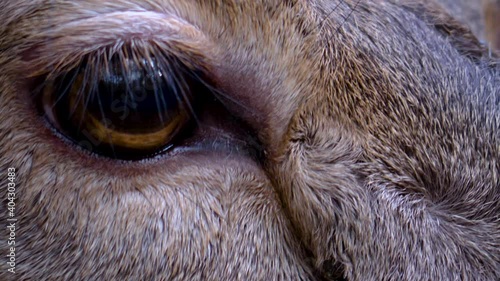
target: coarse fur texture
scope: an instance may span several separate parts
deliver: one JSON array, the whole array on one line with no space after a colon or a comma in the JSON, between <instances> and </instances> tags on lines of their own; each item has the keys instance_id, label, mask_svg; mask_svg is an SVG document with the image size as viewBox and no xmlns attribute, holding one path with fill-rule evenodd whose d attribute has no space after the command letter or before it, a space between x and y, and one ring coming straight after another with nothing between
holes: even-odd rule
<instances>
[{"instance_id":1,"label":"coarse fur texture","mask_svg":"<svg viewBox=\"0 0 500 281\"><path fill-rule=\"evenodd\" d=\"M0 173L16 167L16 274L8 272L6 230L0 240L0 280L500 280L500 67L497 53L476 39L484 37L483 24L455 17L444 0L263 0L249 1L227 0L5 0L0 3ZM76 66L81 58L105 48L117 49L132 42L160 46L185 63L206 71L224 109L207 111L199 116L199 128L194 138L204 146L185 146L149 161L124 162L96 156L62 140L39 115L30 98L38 76L51 76ZM0 219L3 228L7 223L7 177L2 173ZM468 10L464 0L454 8Z\"/></svg>"}]
</instances>

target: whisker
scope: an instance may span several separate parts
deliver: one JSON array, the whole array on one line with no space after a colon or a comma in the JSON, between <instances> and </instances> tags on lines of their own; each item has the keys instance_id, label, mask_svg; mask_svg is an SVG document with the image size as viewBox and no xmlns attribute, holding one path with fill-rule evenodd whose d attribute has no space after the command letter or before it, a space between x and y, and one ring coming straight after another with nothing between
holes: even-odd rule
<instances>
[{"instance_id":1,"label":"whisker","mask_svg":"<svg viewBox=\"0 0 500 281\"><path fill-rule=\"evenodd\" d=\"M126 89L124 104L128 107L128 99L132 92L130 88L130 84L127 80L130 70L129 65L125 62L127 62L129 58L128 54L127 49L126 47L123 47L119 53L119 57L120 67L122 72L122 76L124 80Z\"/></svg>"},{"instance_id":2,"label":"whisker","mask_svg":"<svg viewBox=\"0 0 500 281\"><path fill-rule=\"evenodd\" d=\"M86 67L85 70L81 88L80 88L78 93L77 95L77 99L71 112L70 115L71 116L75 113L76 109L77 109L81 99L85 96L86 96L86 101L85 99L84 107L81 113L80 122L79 121L78 131L80 131L83 124L84 117L85 115L85 111L91 98L92 98L92 93L90 92L86 95L84 91L85 91L88 79L88 77L92 74L88 67ZM90 65L92 65L92 59L87 59L87 62L90 62Z\"/></svg>"},{"instance_id":3,"label":"whisker","mask_svg":"<svg viewBox=\"0 0 500 281\"><path fill-rule=\"evenodd\" d=\"M329 18L330 20L330 16L338 9L340 5L344 3L344 0L340 0L332 9L321 21L316 27L317 28L312 29L306 36L310 35L311 32L315 30L319 30L323 29L325 23Z\"/></svg>"},{"instance_id":4,"label":"whisker","mask_svg":"<svg viewBox=\"0 0 500 281\"><path fill-rule=\"evenodd\" d=\"M343 22L337 27L335 33L338 33L340 29L347 21L351 16L355 10L356 10L358 6L361 1L362 0L358 0L355 4L353 8L351 10L349 14L345 17L344 18Z\"/></svg>"},{"instance_id":5,"label":"whisker","mask_svg":"<svg viewBox=\"0 0 500 281\"><path fill-rule=\"evenodd\" d=\"M164 80L170 88L179 103L187 106L189 111L195 120L195 122L200 123L196 113L192 107L189 99L184 91L189 88L185 83L180 82L184 80L178 80L179 76L177 72L180 66L173 59L169 59L170 55L165 53L163 49L158 52L160 54L162 59L158 61L160 68L164 75ZM166 108L168 108L168 104L165 102Z\"/></svg>"},{"instance_id":6,"label":"whisker","mask_svg":"<svg viewBox=\"0 0 500 281\"><path fill-rule=\"evenodd\" d=\"M161 55L161 51L158 51L158 46L154 44L151 48L149 52L145 52L146 56L150 62L155 62L150 66L154 73L149 74L156 79L152 79L153 83L155 98L158 102L159 99L160 110L163 110L163 112L168 112L168 107L167 102L165 98L165 94L163 91L163 87L161 87L161 83L168 83L168 79L169 73L167 69L165 68L164 63L165 57ZM164 124L163 121L163 115L162 118L162 124Z\"/></svg>"},{"instance_id":7,"label":"whisker","mask_svg":"<svg viewBox=\"0 0 500 281\"><path fill-rule=\"evenodd\" d=\"M166 75L164 70L160 70L160 73L161 71L163 77L159 77L159 80L161 81L154 80L155 94L156 95L157 95L160 101L161 109L163 109L165 112L168 109L166 99L165 101L165 96L163 92L163 88L158 84L162 84L161 83L162 78L164 81Z\"/></svg>"},{"instance_id":8,"label":"whisker","mask_svg":"<svg viewBox=\"0 0 500 281\"><path fill-rule=\"evenodd\" d=\"M78 66L78 67L75 72L74 72L70 82L65 87L63 91L51 107L52 111L58 103L67 95L68 95L73 84L78 76L81 66ZM69 73L65 73L62 78L61 81L65 81L68 74Z\"/></svg>"},{"instance_id":9,"label":"whisker","mask_svg":"<svg viewBox=\"0 0 500 281\"><path fill-rule=\"evenodd\" d=\"M152 77L153 88L156 104L158 112L158 115L163 126L165 124L162 112L163 113L167 109L166 104L161 87L159 87L157 79L153 78Z\"/></svg>"},{"instance_id":10,"label":"whisker","mask_svg":"<svg viewBox=\"0 0 500 281\"><path fill-rule=\"evenodd\" d=\"M183 70L182 66L180 66L178 61L174 60L172 63L174 64L172 77L174 81L175 85L179 85L179 89L181 96L181 97L184 101L184 103L188 108L196 123L199 124L200 122L198 117L190 101L190 100L185 91L185 89L189 89L189 85L186 84L186 80L181 77L185 77L179 72ZM176 96L178 95L176 92Z\"/></svg>"},{"instance_id":11,"label":"whisker","mask_svg":"<svg viewBox=\"0 0 500 281\"><path fill-rule=\"evenodd\" d=\"M146 51L145 51L143 55L145 59L146 62L144 66L146 74L147 82L151 82L152 84L157 109L158 113L158 116L162 125L166 125L165 124L162 112L162 104L163 106L165 105L161 103L160 98L163 98L163 95L159 96L158 90L162 90L161 89L158 84L158 80L162 78L161 77L157 77L157 72L158 68L156 64L150 55L150 52ZM163 110L167 108L163 107ZM149 90L151 89L147 89L145 90Z\"/></svg>"},{"instance_id":12,"label":"whisker","mask_svg":"<svg viewBox=\"0 0 500 281\"><path fill-rule=\"evenodd\" d=\"M191 75L205 87L209 90L212 95L220 101L222 102L222 100L226 100L236 105L242 109L249 113L253 116L257 116L258 114L251 108L240 101L230 96L218 89L213 86L204 79L194 72L191 72L190 75Z\"/></svg>"},{"instance_id":13,"label":"whisker","mask_svg":"<svg viewBox=\"0 0 500 281\"><path fill-rule=\"evenodd\" d=\"M99 93L98 87L96 87L98 79L99 79L99 71L97 70L92 71L94 75L93 79L92 88L90 89L90 93L98 98L97 99L98 103L103 125L107 128L109 129L109 126L108 121L106 117L103 105L102 106L101 95L103 93ZM108 139L111 149L114 158L118 158L117 157L115 150L110 133L108 131L107 134ZM100 68L101 66L101 56L97 54L96 59L97 61L95 65L92 66L92 70L94 68ZM85 106L84 111L86 108Z\"/></svg>"}]
</instances>

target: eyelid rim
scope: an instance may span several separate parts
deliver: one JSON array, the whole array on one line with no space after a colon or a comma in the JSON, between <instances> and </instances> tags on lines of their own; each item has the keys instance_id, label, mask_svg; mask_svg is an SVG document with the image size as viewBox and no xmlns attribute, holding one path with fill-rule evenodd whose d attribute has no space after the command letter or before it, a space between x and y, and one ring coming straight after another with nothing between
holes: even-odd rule
<instances>
[{"instance_id":1,"label":"eyelid rim","mask_svg":"<svg viewBox=\"0 0 500 281\"><path fill-rule=\"evenodd\" d=\"M46 75L53 77L78 66L84 57L107 49L113 52L117 52L125 46L129 46L133 48L137 45L147 46L148 44L164 50L179 59L188 66L199 69L204 70L215 64L216 50L213 43L195 26L173 15L148 11L142 12L127 11L109 13L67 23L29 38L31 48L21 53L22 69L21 73L29 78Z\"/></svg>"}]
</instances>

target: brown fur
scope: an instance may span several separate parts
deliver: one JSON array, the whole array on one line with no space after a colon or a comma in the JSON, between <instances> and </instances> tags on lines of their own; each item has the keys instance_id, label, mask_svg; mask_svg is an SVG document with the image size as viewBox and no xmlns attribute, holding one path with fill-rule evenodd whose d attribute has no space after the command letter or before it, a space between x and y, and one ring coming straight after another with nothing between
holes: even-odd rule
<instances>
[{"instance_id":1,"label":"brown fur","mask_svg":"<svg viewBox=\"0 0 500 281\"><path fill-rule=\"evenodd\" d=\"M0 172L14 166L17 170L16 275L9 274L5 261L0 264L0 280L335 280L500 280L500 112L499 65L494 53L483 47L462 20L456 20L434 1L385 0L367 1L288 0L236 1L155 0L17 1L0 1L0 141ZM74 65L74 59L119 39L129 40L138 34L163 43L187 62L207 69L225 107L202 116L196 137L210 144L203 149L183 149L151 161L125 163L91 155L62 141L47 128L28 99L34 72L39 75ZM165 22L168 17L180 20L180 31L172 31ZM4 228L7 213L2 200L0 219ZM6 177L2 173L0 195L5 198ZM251 151L253 145L264 152L258 160ZM2 237L0 247L2 258L8 250ZM248 125L248 132L236 129ZM238 122L226 116L238 116Z\"/></svg>"},{"instance_id":2,"label":"brown fur","mask_svg":"<svg viewBox=\"0 0 500 281\"><path fill-rule=\"evenodd\" d=\"M485 19L485 23L486 37L491 47L498 50L500 49L500 1L498 0L483 0L483 11Z\"/></svg>"}]
</instances>

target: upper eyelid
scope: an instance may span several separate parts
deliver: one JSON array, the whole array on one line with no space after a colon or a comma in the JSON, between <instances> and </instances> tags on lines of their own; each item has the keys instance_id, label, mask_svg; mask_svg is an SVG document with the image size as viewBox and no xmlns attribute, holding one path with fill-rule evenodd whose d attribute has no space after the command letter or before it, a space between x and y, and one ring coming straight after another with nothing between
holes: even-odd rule
<instances>
[{"instance_id":1,"label":"upper eyelid","mask_svg":"<svg viewBox=\"0 0 500 281\"><path fill-rule=\"evenodd\" d=\"M39 33L26 39L27 43L22 45L34 46L20 55L22 59L22 73L27 73L31 77L55 71L61 72L77 66L83 57L107 48L117 51L122 47L136 40L144 42L150 42L158 46L163 46L167 49L184 57L191 56L196 57L199 63L203 65L208 64L208 59L214 57L213 48L206 48L211 45L209 41L199 29L183 20L171 15L148 11L129 11L125 12L116 12L98 15L94 17L72 21Z\"/></svg>"},{"instance_id":2,"label":"upper eyelid","mask_svg":"<svg viewBox=\"0 0 500 281\"><path fill-rule=\"evenodd\" d=\"M123 11L121 12L115 12L100 14L86 18L73 20L53 28L44 34L41 35L56 37L59 35L68 35L67 30L75 32L77 34L72 34L75 38L84 37L90 32L98 39L108 39L112 35L118 38L132 34L141 34L141 36L150 36L161 37L165 35L166 31L172 31L167 34L167 38L175 36L175 32L181 24L187 27L188 23L182 19L170 14L161 13L149 11ZM157 31L164 31L159 33Z\"/></svg>"}]
</instances>

